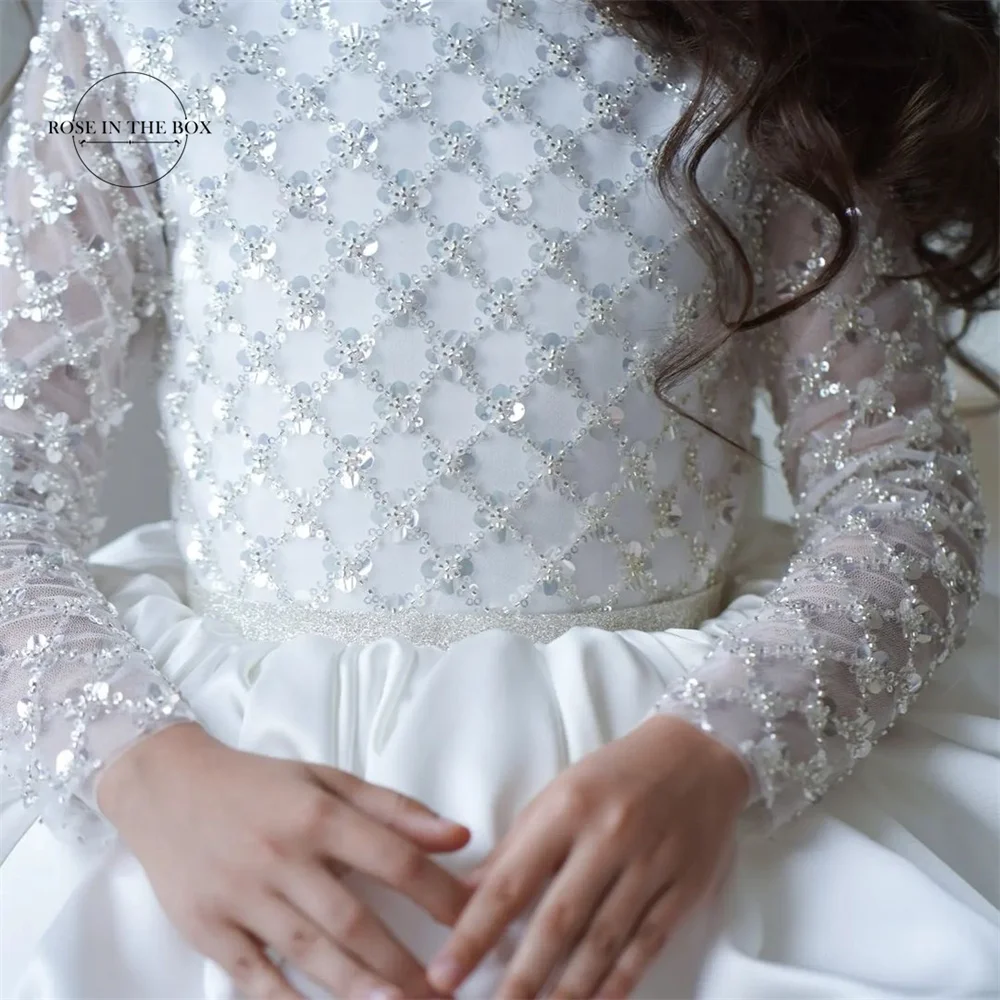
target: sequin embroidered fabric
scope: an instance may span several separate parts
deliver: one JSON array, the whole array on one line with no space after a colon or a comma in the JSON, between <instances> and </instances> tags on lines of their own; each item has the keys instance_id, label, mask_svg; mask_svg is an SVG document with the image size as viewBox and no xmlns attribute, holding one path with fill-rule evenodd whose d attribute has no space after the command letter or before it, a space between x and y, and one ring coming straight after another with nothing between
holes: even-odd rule
<instances>
[{"instance_id":1,"label":"sequin embroidered fabric","mask_svg":"<svg viewBox=\"0 0 1000 1000\"><path fill-rule=\"evenodd\" d=\"M30 802L41 796L47 820L79 836L100 826L90 790L101 765L136 739L189 714L95 589L82 560L100 528L95 516L107 440L124 413L120 379L131 337L145 328L162 343L159 390L178 537L197 585L226 598L338 611L567 613L633 608L702 591L723 581L748 486L749 461L725 441L657 403L648 378L666 339L690 334L712 295L706 269L651 179L652 157L693 89L670 61L651 57L576 0L457 0L84 2L50 2L16 98L3 170L0 243L3 649L0 702L5 767ZM934 303L915 281L883 288L875 278L906 258L898 230L875 202L859 208L860 250L836 285L784 322L721 353L676 395L682 409L746 445L755 383L772 394L801 525L801 551L763 617L719 649L705 671L655 706L691 719L742 753L755 775L756 797L778 822L817 798L867 752L961 635L975 596L983 522L963 437L945 387ZM762 177L735 133L719 143L699 173L706 192L737 228L756 267L762 305L806 287L832 251L833 230L817 206ZM88 86L122 68L167 82L209 134L192 135L177 166L153 185L164 150L108 145L106 156L126 184L107 184L85 169L70 137L48 134L47 122L69 120ZM137 93L118 117L155 117Z\"/></svg>"}]
</instances>

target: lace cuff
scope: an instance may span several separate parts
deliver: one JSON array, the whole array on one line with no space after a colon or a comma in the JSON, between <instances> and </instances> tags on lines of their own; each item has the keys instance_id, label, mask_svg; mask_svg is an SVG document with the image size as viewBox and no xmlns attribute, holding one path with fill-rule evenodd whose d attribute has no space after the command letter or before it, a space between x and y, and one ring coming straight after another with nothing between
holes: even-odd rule
<instances>
[{"instance_id":1,"label":"lace cuff","mask_svg":"<svg viewBox=\"0 0 1000 1000\"><path fill-rule=\"evenodd\" d=\"M25 72L15 88L8 140L0 173L0 761L17 794L62 836L99 840L111 832L93 800L97 774L102 765L142 736L192 714L123 627L89 575L83 555L93 547L101 525L96 513L108 442L126 410L121 383L128 344L143 317L156 317L166 295L167 273L155 185L142 184L145 153L132 149L120 164L113 152L100 153L121 170L122 186L103 182L84 168L71 135L49 134L48 122L72 119L80 97L94 81L122 69L120 57L106 36L99 14L83 5L48 2ZM108 114L129 117L128 108L109 108Z\"/></svg>"},{"instance_id":2,"label":"lace cuff","mask_svg":"<svg viewBox=\"0 0 1000 1000\"><path fill-rule=\"evenodd\" d=\"M769 393L781 431L779 444L796 509L797 552L783 580L767 598L762 612L722 641L696 676L668 692L654 709L687 718L740 754L754 773L754 800L773 826L794 817L851 771L910 704L964 634L977 596L986 524L965 433L956 417L946 381L941 343L944 318L927 288L917 280L885 280L884 274L913 274L919 269L887 202L872 198L853 211L859 226L859 246L838 278L808 303L765 329L739 335L747 366ZM837 227L821 207L789 186L773 183L759 194L760 227L750 226L760 263L758 302L771 306L809 287L836 251Z\"/></svg>"}]
</instances>

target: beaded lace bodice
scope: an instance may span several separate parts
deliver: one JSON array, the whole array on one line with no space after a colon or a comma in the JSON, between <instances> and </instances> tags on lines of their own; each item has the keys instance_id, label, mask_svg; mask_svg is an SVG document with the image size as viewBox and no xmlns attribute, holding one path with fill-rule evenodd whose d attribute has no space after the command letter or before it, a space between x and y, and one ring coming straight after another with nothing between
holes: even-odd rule
<instances>
[{"instance_id":1,"label":"beaded lace bodice","mask_svg":"<svg viewBox=\"0 0 1000 1000\"><path fill-rule=\"evenodd\" d=\"M51 3L16 98L3 176L0 251L3 647L0 704L6 767L31 801L40 794L53 823L96 823L91 783L102 764L141 735L190 714L95 589L82 558L97 536L96 499L108 438L124 412L121 379L129 338L145 328L162 343L159 398L173 474L174 523L194 581L208 590L259 601L386 611L562 611L625 607L695 593L723 580L748 486L749 460L724 440L660 405L649 386L650 365L669 337L685 337L708 312L709 274L651 179L652 156L693 90L669 60L654 60L575 0L290 0L282 2ZM944 384L933 302L917 282L881 287L874 278L905 259L904 243L877 201L860 211L861 249L837 283L799 312L721 353L674 397L686 413L747 445L754 384L771 392L801 524L801 550L763 616L720 646L701 674L655 707L687 716L739 750L754 771L757 795L780 821L816 798L870 748L962 633L974 595L983 524L965 448ZM774 302L807 286L830 253L836 231L816 205L762 177L735 132L718 143L698 174L715 207L735 225L757 270L759 303ZM174 145L79 147L46 123L72 120L87 87L121 69L169 84L191 122L205 122L162 178ZM147 84L97 115L139 120L163 117Z\"/></svg>"}]
</instances>

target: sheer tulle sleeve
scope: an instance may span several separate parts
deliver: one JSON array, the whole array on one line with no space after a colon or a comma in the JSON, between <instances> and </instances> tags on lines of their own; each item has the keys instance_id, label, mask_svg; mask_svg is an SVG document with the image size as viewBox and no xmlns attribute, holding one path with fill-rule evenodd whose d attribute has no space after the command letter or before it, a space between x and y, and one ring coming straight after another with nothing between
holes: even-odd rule
<instances>
[{"instance_id":1,"label":"sheer tulle sleeve","mask_svg":"<svg viewBox=\"0 0 1000 1000\"><path fill-rule=\"evenodd\" d=\"M739 350L772 399L786 476L796 507L797 551L780 585L768 596L762 613L729 633L696 676L666 694L656 709L688 718L744 756L754 781L752 812L769 827L793 817L845 776L907 708L963 635L977 595L985 525L965 432L957 422L945 376L940 334L944 317L923 282L882 283L878 276L919 270L884 201L872 196L856 210L861 244L835 283L808 304L762 331L744 334ZM759 306L772 305L807 289L836 248L837 226L824 208L788 187L771 181L757 189L751 240L758 256Z\"/></svg>"},{"instance_id":2,"label":"sheer tulle sleeve","mask_svg":"<svg viewBox=\"0 0 1000 1000\"><path fill-rule=\"evenodd\" d=\"M120 68L95 13L78 4L49 3L14 97L9 135L0 172L0 626L0 751L5 783L62 836L101 841L113 833L93 797L100 768L142 735L192 715L120 624L89 576L84 559L100 529L95 509L108 439L126 409L120 382L129 337L159 309L165 278L163 237L155 186L135 187L107 184L84 168L69 136L49 135L48 122L72 119L79 98L92 82ZM133 150L115 162L125 181L141 179L142 153Z\"/></svg>"}]
</instances>

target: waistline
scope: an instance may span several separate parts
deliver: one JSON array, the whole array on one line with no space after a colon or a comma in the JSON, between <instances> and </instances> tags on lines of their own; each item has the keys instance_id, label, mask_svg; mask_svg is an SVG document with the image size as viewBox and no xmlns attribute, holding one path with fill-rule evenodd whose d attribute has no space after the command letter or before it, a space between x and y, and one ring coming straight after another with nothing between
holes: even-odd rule
<instances>
[{"instance_id":1,"label":"waistline","mask_svg":"<svg viewBox=\"0 0 1000 1000\"><path fill-rule=\"evenodd\" d=\"M445 648L465 638L495 628L518 634L538 643L549 643L574 627L588 627L611 631L636 630L654 632L674 628L692 628L721 611L722 583L689 595L637 606L569 612L533 613L486 610L452 613L427 612L417 609L396 612L372 610L339 610L289 602L259 602L210 591L189 580L188 601L195 612L229 622L247 639L258 641L282 641L306 634L319 634L346 643L372 643L388 636L408 640L414 644Z\"/></svg>"}]
</instances>

